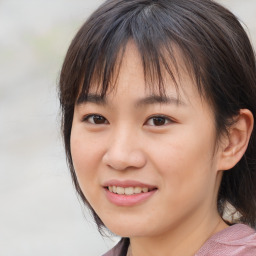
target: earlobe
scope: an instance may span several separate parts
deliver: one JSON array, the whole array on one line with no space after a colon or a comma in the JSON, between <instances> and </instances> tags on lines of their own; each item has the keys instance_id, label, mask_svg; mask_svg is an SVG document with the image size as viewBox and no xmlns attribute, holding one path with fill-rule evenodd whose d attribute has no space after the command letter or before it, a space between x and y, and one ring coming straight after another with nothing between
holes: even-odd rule
<instances>
[{"instance_id":1,"label":"earlobe","mask_svg":"<svg viewBox=\"0 0 256 256\"><path fill-rule=\"evenodd\" d=\"M241 109L239 114L236 118L236 122L230 127L228 136L227 136L225 145L222 149L219 163L218 170L228 170L235 166L240 160L246 151L250 138L253 128L254 123L254 119L252 114L250 110L246 109Z\"/></svg>"}]
</instances>

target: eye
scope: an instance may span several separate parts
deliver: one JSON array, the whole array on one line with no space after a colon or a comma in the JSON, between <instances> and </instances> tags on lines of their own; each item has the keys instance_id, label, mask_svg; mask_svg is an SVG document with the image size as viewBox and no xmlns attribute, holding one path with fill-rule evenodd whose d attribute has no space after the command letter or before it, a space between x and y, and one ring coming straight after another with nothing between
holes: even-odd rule
<instances>
[{"instance_id":1,"label":"eye","mask_svg":"<svg viewBox=\"0 0 256 256\"><path fill-rule=\"evenodd\" d=\"M98 125L102 124L106 124L108 123L107 119L100 115L95 114L92 114L88 115L82 120L89 123Z\"/></svg>"},{"instance_id":2,"label":"eye","mask_svg":"<svg viewBox=\"0 0 256 256\"><path fill-rule=\"evenodd\" d=\"M149 118L146 123L147 125L154 126L163 126L165 125L174 122L171 119L165 116L154 116L150 118Z\"/></svg>"}]
</instances>

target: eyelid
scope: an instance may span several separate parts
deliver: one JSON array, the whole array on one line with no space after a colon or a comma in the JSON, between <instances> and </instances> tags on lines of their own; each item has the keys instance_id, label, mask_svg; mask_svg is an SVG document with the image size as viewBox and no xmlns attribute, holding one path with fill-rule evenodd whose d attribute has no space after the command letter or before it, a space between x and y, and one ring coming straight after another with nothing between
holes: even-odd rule
<instances>
[{"instance_id":1,"label":"eyelid","mask_svg":"<svg viewBox=\"0 0 256 256\"><path fill-rule=\"evenodd\" d=\"M175 123L175 121L174 119L162 114L155 114L147 118L146 122L144 124L149 126L160 127L165 126L172 123ZM109 124L108 120L102 115L97 113L91 113L84 116L83 116L81 121L84 122L94 125L98 125ZM164 124L157 125L155 124L149 124L149 121L155 119L153 118L158 118L163 119L165 120ZM89 119L94 117L99 117L105 120L101 123L95 123L94 121L90 121Z\"/></svg>"},{"instance_id":2,"label":"eyelid","mask_svg":"<svg viewBox=\"0 0 256 256\"><path fill-rule=\"evenodd\" d=\"M106 124L110 123L108 121L103 115L95 113L90 113L92 114L88 114L82 117L82 122L84 122L94 125L99 125ZM95 116L100 117L101 117L105 119L105 122L101 124L97 124L93 122L91 122L90 123L89 118L93 117L97 117Z\"/></svg>"},{"instance_id":3,"label":"eyelid","mask_svg":"<svg viewBox=\"0 0 256 256\"><path fill-rule=\"evenodd\" d=\"M160 127L165 126L172 123L175 123L175 120L165 115L160 114L157 114L153 115L148 118L147 119L145 123L145 124L151 126ZM159 125L147 124L150 120L153 120L153 118L161 118L165 119L168 123L162 124L164 125Z\"/></svg>"}]
</instances>

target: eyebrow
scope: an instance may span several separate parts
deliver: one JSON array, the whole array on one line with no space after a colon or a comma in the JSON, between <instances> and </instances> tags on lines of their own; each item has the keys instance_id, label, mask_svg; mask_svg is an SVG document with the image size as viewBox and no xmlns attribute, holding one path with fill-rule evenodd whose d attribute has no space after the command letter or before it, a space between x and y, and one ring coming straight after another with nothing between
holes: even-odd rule
<instances>
[{"instance_id":1,"label":"eyebrow","mask_svg":"<svg viewBox=\"0 0 256 256\"><path fill-rule=\"evenodd\" d=\"M153 95L149 95L136 101L135 106L138 107L143 107L144 105L161 104L170 104L181 105L185 106L186 105L182 100L177 98L173 96L168 97L168 96ZM107 103L107 99L98 94L88 94L87 96L85 95L80 95L76 103L78 105L80 105L88 103L94 103L100 105L106 105Z\"/></svg>"},{"instance_id":2,"label":"eyebrow","mask_svg":"<svg viewBox=\"0 0 256 256\"><path fill-rule=\"evenodd\" d=\"M184 106L186 105L182 100L177 98L173 96L166 96L154 95L150 95L146 97L138 100L136 103L136 106L139 107L143 106L143 105L160 104L167 104L184 105Z\"/></svg>"},{"instance_id":3,"label":"eyebrow","mask_svg":"<svg viewBox=\"0 0 256 256\"><path fill-rule=\"evenodd\" d=\"M106 105L107 101L106 103L106 98L101 96L102 95L96 94L90 94L86 95L82 94L83 95L80 95L76 103L78 105L84 104L87 103L93 103L101 105Z\"/></svg>"}]
</instances>

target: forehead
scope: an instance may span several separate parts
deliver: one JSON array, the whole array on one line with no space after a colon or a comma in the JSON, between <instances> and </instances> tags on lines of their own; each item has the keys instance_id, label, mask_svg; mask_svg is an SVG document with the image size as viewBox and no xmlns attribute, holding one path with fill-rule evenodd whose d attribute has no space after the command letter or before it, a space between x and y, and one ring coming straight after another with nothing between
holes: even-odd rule
<instances>
[{"instance_id":1,"label":"forehead","mask_svg":"<svg viewBox=\"0 0 256 256\"><path fill-rule=\"evenodd\" d=\"M87 101L89 96L89 101L91 101L93 94L94 102L100 102L100 98L108 98L109 100L113 100L117 91L122 94L132 93L136 96L139 92L149 99L151 96L162 98L162 102L166 101L167 98L175 98L177 103L188 103L192 100L198 99L202 100L199 93L194 79L186 65L182 54L178 47L173 47L175 51L174 55L176 59L168 61L168 67L164 66L163 63L159 63L159 70L152 59L152 66L145 65L144 60L139 51L135 43L131 40L127 44L124 51L119 53L114 71L108 84L107 92L103 93L102 82L97 76L90 85L87 95L81 93L78 99L78 102Z\"/></svg>"}]
</instances>

